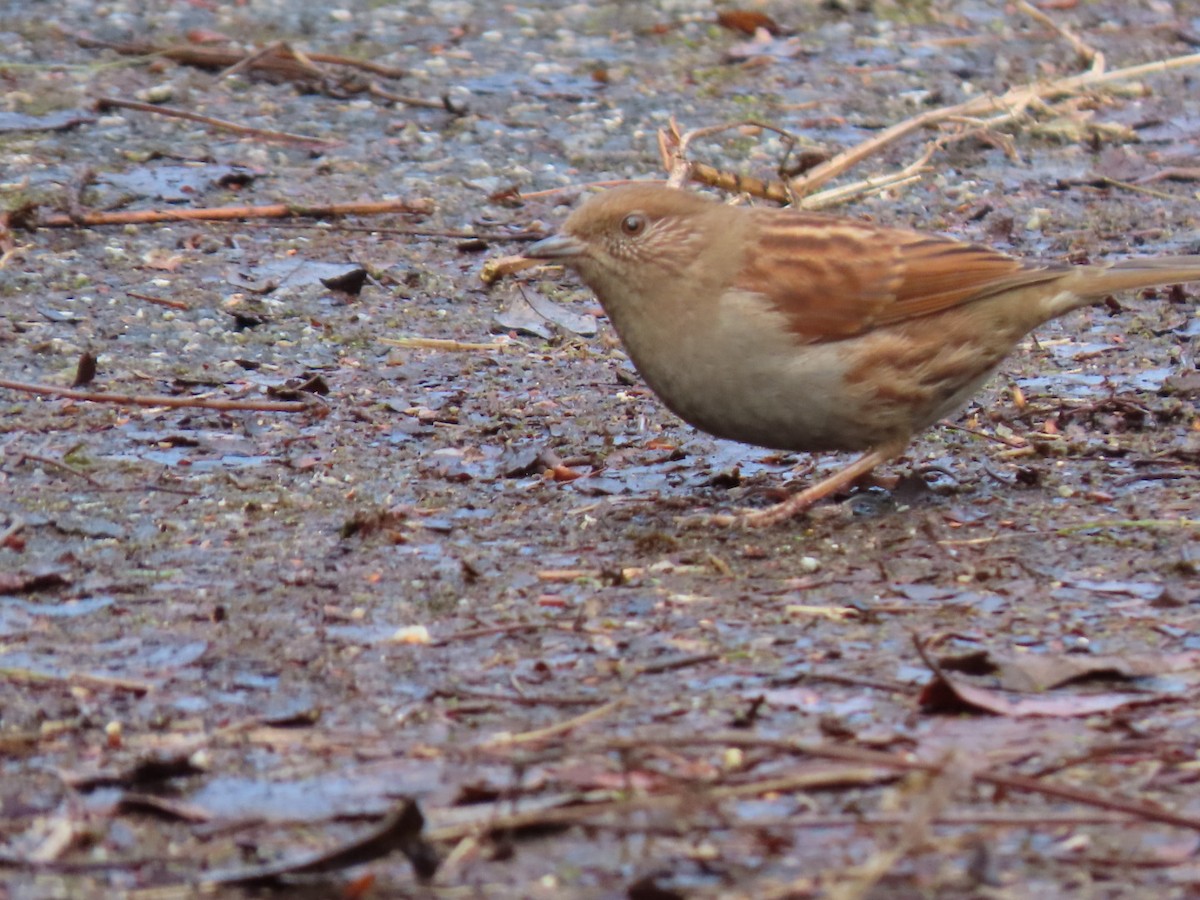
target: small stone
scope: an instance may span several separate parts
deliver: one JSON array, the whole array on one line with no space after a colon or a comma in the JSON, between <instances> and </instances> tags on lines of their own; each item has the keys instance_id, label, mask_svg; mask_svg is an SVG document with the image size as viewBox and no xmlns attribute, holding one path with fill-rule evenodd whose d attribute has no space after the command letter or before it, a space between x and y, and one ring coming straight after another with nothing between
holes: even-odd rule
<instances>
[{"instance_id":1,"label":"small stone","mask_svg":"<svg viewBox=\"0 0 1200 900\"><path fill-rule=\"evenodd\" d=\"M160 104L171 100L174 94L174 86L168 83L164 83L141 90L136 93L136 97L143 102L155 104Z\"/></svg>"}]
</instances>

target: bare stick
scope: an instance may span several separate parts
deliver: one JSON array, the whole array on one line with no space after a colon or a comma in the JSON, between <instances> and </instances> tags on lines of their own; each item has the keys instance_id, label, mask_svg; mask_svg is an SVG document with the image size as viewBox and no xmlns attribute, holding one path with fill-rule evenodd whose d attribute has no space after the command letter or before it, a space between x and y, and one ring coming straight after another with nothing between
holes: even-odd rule
<instances>
[{"instance_id":1,"label":"bare stick","mask_svg":"<svg viewBox=\"0 0 1200 900\"><path fill-rule=\"evenodd\" d=\"M399 79L406 74L404 70L367 61L326 53L307 53L303 61L298 58L294 49L284 45L287 52L280 52L279 46L273 46L271 53L257 52L249 55L239 50L188 44L160 47L147 43L132 43L118 44L97 40L85 35L74 35L80 47L111 49L122 55L129 55L166 58L183 65L226 70L244 61L250 70L261 70L295 81L311 82L320 78L322 73L311 65L315 62L326 63L353 68L387 78Z\"/></svg>"},{"instance_id":2,"label":"bare stick","mask_svg":"<svg viewBox=\"0 0 1200 900\"><path fill-rule=\"evenodd\" d=\"M488 742L486 746L501 747L534 743L564 734L593 721L603 717L624 705L625 697L619 697L611 701L579 715L544 728L515 734L497 734Z\"/></svg>"},{"instance_id":3,"label":"bare stick","mask_svg":"<svg viewBox=\"0 0 1200 900\"><path fill-rule=\"evenodd\" d=\"M1016 120L1032 105L1070 97L1083 90L1200 64L1200 52L1108 71L1094 62L1091 71L1042 84L1032 84L1014 88L999 96L987 94L953 105L927 111L891 126L873 137L840 153L785 185L722 172L713 167L683 160L688 143L699 136L718 132L732 126L714 126L682 134L674 122L659 132L659 147L663 165L676 179L685 166L690 179L725 189L742 191L783 203L809 197L806 207L826 206L844 199L851 191L828 197L814 193L819 187L885 148L920 130L950 122L976 125L976 130L945 136L932 143L926 152Z\"/></svg>"},{"instance_id":4,"label":"bare stick","mask_svg":"<svg viewBox=\"0 0 1200 900\"><path fill-rule=\"evenodd\" d=\"M409 106L443 110L459 117L466 112L466 108L456 104L447 96L437 99L429 99L408 95L403 95L388 91L377 84L373 82L368 87L368 92L373 96L386 101Z\"/></svg>"},{"instance_id":5,"label":"bare stick","mask_svg":"<svg viewBox=\"0 0 1200 900\"><path fill-rule=\"evenodd\" d=\"M1018 10L1054 31L1069 43L1082 60L1090 65L1093 72L1099 73L1105 71L1105 59L1102 53L1086 43L1069 28L1056 22L1047 14L1024 0L1017 0L1015 5Z\"/></svg>"},{"instance_id":6,"label":"bare stick","mask_svg":"<svg viewBox=\"0 0 1200 900\"><path fill-rule=\"evenodd\" d=\"M1200 53L1105 72L1093 71L1043 84L1027 85L1013 89L1000 96L988 94L961 103L922 113L894 125L868 140L839 154L789 184L794 195L802 197L887 146L917 131L946 121L999 113L983 121L989 128L1018 119L1031 104L1064 98L1083 89L1179 68L1200 65Z\"/></svg>"},{"instance_id":7,"label":"bare stick","mask_svg":"<svg viewBox=\"0 0 1200 900\"><path fill-rule=\"evenodd\" d=\"M228 411L299 412L326 410L325 405L316 400L308 401L244 401L152 395L114 394L99 392L82 391L45 384L29 383L0 379L0 387L23 392L83 401L135 406L185 408L199 408Z\"/></svg>"},{"instance_id":8,"label":"bare stick","mask_svg":"<svg viewBox=\"0 0 1200 900\"><path fill-rule=\"evenodd\" d=\"M185 302L166 298L161 298L155 296L127 290L127 294L131 297L169 308L179 310L186 310L190 309L189 305Z\"/></svg>"},{"instance_id":9,"label":"bare stick","mask_svg":"<svg viewBox=\"0 0 1200 900\"><path fill-rule=\"evenodd\" d=\"M328 146L340 144L341 142L312 136L254 128L176 108L109 97L100 97L95 102L95 108L100 113L112 108L122 108L192 121L239 134L293 143L316 144Z\"/></svg>"},{"instance_id":10,"label":"bare stick","mask_svg":"<svg viewBox=\"0 0 1200 900\"><path fill-rule=\"evenodd\" d=\"M91 486L99 489L104 487L101 483L84 472L59 460L44 456L26 453L21 453L16 460L16 465L21 465L25 460L36 462L65 471L84 480Z\"/></svg>"},{"instance_id":11,"label":"bare stick","mask_svg":"<svg viewBox=\"0 0 1200 900\"><path fill-rule=\"evenodd\" d=\"M380 342L386 345L406 349L422 349L454 352L503 351L517 346L513 341L494 341L489 343L469 342L455 340L417 337L395 339L379 338Z\"/></svg>"},{"instance_id":12,"label":"bare stick","mask_svg":"<svg viewBox=\"0 0 1200 900\"><path fill-rule=\"evenodd\" d=\"M252 53L246 55L242 59L225 69L217 75L218 80L223 80L243 70L251 67L267 56L278 55L285 58L290 57L294 59L311 72L314 79L319 79L321 74L307 59L303 59L285 41L277 41L269 44Z\"/></svg>"},{"instance_id":13,"label":"bare stick","mask_svg":"<svg viewBox=\"0 0 1200 900\"><path fill-rule=\"evenodd\" d=\"M392 213L426 214L433 211L434 205L432 200L417 199L370 202L337 203L307 206L301 205L275 204L260 206L210 207L206 208L132 211L115 213L99 212L81 212L74 217L64 214L54 214L36 222L36 226L64 228L86 226L142 224L188 220L217 221L253 218L334 217L348 215L374 215Z\"/></svg>"},{"instance_id":14,"label":"bare stick","mask_svg":"<svg viewBox=\"0 0 1200 900\"><path fill-rule=\"evenodd\" d=\"M592 743L576 743L573 752L596 752L602 750L640 749L655 747L715 745L748 748L767 748L798 755L893 768L905 771L938 772L940 767L938 763L916 760L902 755L841 745L757 736L740 732L725 731L716 733L605 739ZM1101 793L1027 776L978 770L972 775L975 781L1022 792L1039 794L1080 803L1095 808L1130 815L1146 821L1152 821L1200 832L1200 817L1168 809L1151 802L1125 798L1111 793Z\"/></svg>"},{"instance_id":15,"label":"bare stick","mask_svg":"<svg viewBox=\"0 0 1200 900\"><path fill-rule=\"evenodd\" d=\"M741 122L718 126L712 126L682 133L673 115L667 127L659 130L657 138L661 164L669 172L668 186L679 188L688 180L694 181L728 191L748 194L786 204L790 199L785 186L780 182L766 182L756 178L723 171L708 165L687 160L687 150L691 142L699 137L717 133L746 124ZM770 129L779 132L775 127Z\"/></svg>"}]
</instances>

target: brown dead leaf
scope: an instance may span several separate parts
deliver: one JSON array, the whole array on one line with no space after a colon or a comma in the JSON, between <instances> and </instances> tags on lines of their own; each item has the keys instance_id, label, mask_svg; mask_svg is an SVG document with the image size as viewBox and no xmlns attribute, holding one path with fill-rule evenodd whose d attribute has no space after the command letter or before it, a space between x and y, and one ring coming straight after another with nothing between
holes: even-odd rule
<instances>
[{"instance_id":1,"label":"brown dead leaf","mask_svg":"<svg viewBox=\"0 0 1200 900\"><path fill-rule=\"evenodd\" d=\"M930 655L920 640L915 640L916 649L936 677L920 692L919 701L924 710L935 712L953 712L967 710L979 710L1008 717L1075 717L1107 712L1129 706L1160 702L1162 695L1154 693L1110 693L1081 695L1014 697L997 690L975 686L951 677L944 666ZM976 673L988 670L979 666L989 662L985 655L972 654L970 658L952 661L951 665L968 666Z\"/></svg>"},{"instance_id":2,"label":"brown dead leaf","mask_svg":"<svg viewBox=\"0 0 1200 900\"><path fill-rule=\"evenodd\" d=\"M90 383L94 380L97 372L97 358L95 354L90 351L84 351L80 356L77 362L76 374L72 383L72 387L80 387Z\"/></svg>"},{"instance_id":3,"label":"brown dead leaf","mask_svg":"<svg viewBox=\"0 0 1200 900\"><path fill-rule=\"evenodd\" d=\"M768 15L762 12L738 9L740 10L728 10L718 13L717 22L722 27L749 35L754 35L758 29L762 29L775 36L779 35L781 31L777 23Z\"/></svg>"},{"instance_id":4,"label":"brown dead leaf","mask_svg":"<svg viewBox=\"0 0 1200 900\"><path fill-rule=\"evenodd\" d=\"M424 883L435 873L440 861L435 851L423 838L424 818L416 801L404 799L374 827L354 839L325 851L262 866L208 873L205 878L206 885L258 885L271 884L288 875L334 872L376 860L397 852L408 858L419 880Z\"/></svg>"},{"instance_id":5,"label":"brown dead leaf","mask_svg":"<svg viewBox=\"0 0 1200 900\"><path fill-rule=\"evenodd\" d=\"M37 573L25 573L0 571L0 593L17 593L49 590L67 585L71 582L65 572L49 571Z\"/></svg>"},{"instance_id":6,"label":"brown dead leaf","mask_svg":"<svg viewBox=\"0 0 1200 900\"><path fill-rule=\"evenodd\" d=\"M1166 655L1114 656L1051 655L1028 655L996 659L1002 686L1009 689L1035 691L1046 690L1076 681L1099 678L1138 679L1196 669L1200 664L1200 654L1193 652Z\"/></svg>"},{"instance_id":7,"label":"brown dead leaf","mask_svg":"<svg viewBox=\"0 0 1200 900\"><path fill-rule=\"evenodd\" d=\"M163 248L156 248L143 255L142 260L144 266L149 269L167 272L175 272L182 266L185 260L184 256Z\"/></svg>"},{"instance_id":8,"label":"brown dead leaf","mask_svg":"<svg viewBox=\"0 0 1200 900\"><path fill-rule=\"evenodd\" d=\"M997 675L999 688L1013 691L1040 692L1080 680L1106 678L1127 680L1152 677L1200 668L1200 653L1194 652L1160 655L1101 655L1032 653L1010 654L985 651L962 657L938 660L942 670Z\"/></svg>"},{"instance_id":9,"label":"brown dead leaf","mask_svg":"<svg viewBox=\"0 0 1200 900\"><path fill-rule=\"evenodd\" d=\"M1114 693L1049 697L1026 697L1011 698L996 691L964 684L941 673L921 691L919 702L926 711L947 713L973 710L1011 717L1077 717L1112 711L1127 706L1156 702L1161 698L1152 694Z\"/></svg>"}]
</instances>

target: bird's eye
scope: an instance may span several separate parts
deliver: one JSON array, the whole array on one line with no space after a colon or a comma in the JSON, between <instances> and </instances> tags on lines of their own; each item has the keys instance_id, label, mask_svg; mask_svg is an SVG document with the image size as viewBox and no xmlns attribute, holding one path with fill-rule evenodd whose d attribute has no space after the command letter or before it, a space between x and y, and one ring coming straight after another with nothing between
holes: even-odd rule
<instances>
[{"instance_id":1,"label":"bird's eye","mask_svg":"<svg viewBox=\"0 0 1200 900\"><path fill-rule=\"evenodd\" d=\"M633 237L639 235L645 230L646 224L646 220L644 216L640 214L629 214L622 219L620 225L622 232L627 236Z\"/></svg>"}]
</instances>

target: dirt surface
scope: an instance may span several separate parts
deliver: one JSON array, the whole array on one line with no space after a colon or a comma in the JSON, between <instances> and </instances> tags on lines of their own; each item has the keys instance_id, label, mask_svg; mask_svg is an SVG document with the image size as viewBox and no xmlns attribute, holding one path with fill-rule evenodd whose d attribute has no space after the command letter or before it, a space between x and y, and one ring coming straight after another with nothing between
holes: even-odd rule
<instances>
[{"instance_id":1,"label":"dirt surface","mask_svg":"<svg viewBox=\"0 0 1200 900\"><path fill-rule=\"evenodd\" d=\"M654 136L673 114L688 128L754 117L834 153L926 109L1086 68L1066 41L1016 10L982 3L768 4L781 33L752 36L718 25L714 3L206 3L0 3L0 208L10 213L0 255L0 379L68 386L88 352L98 368L84 392L309 402L307 412L276 412L106 404L0 389L0 895L16 898L186 895L196 884L342 846L414 800L392 841L284 881L291 896L1188 897L1200 890L1198 473L1196 284L1074 314L1028 341L953 425L924 434L892 469L896 487L861 490L794 523L759 532L681 527L681 515L759 505L846 460L787 456L716 441L676 421L638 380L588 291L551 269L483 287L480 266L553 229L589 183L661 176ZM1198 252L1200 104L1196 68L1180 68L1093 93L939 152L921 182L840 209L1054 260ZM79 44L80 32L104 42L174 43L226 35L240 51L277 41L404 70L307 84ZM1200 3L1098 3L1053 13L1117 67L1196 52ZM393 200L424 213L34 228L56 214ZM770 178L784 148L777 136L737 132L696 144L694 157L733 172ZM144 101L325 142L275 140L117 106L96 110L97 97ZM911 163L927 134L875 156L847 180ZM429 106L397 104L359 89L368 81Z\"/></svg>"}]
</instances>

